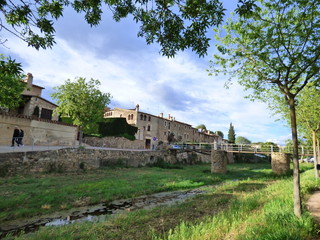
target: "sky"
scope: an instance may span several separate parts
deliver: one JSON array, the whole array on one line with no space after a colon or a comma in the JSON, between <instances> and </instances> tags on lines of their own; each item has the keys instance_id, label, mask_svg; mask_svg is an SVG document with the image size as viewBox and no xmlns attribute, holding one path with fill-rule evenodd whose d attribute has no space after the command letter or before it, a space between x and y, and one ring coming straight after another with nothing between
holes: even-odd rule
<instances>
[{"instance_id":1,"label":"sky","mask_svg":"<svg viewBox=\"0 0 320 240\"><path fill-rule=\"evenodd\" d=\"M54 102L50 95L54 92L53 87L64 84L65 80L80 77L98 79L101 83L100 90L113 96L109 107L132 108L139 104L140 110L157 116L162 113L166 116L171 115L178 121L190 124L195 127L203 123L210 131L222 131L227 139L230 122L234 127L236 136L243 136L253 142L262 142L271 141L283 145L286 139L291 138L290 129L283 121L276 121L277 117L272 115L265 103L251 101L244 98L246 94L241 86L237 85L237 79L232 79L233 83L228 90L224 86L229 76L209 76L207 70L215 50L213 40L207 56L200 58L190 51L179 52L174 58L168 58L161 55L159 45L155 44L147 45L145 39L137 37L139 26L129 17L116 23L108 12L104 15L100 24L96 27L91 27L85 22L82 14L77 14L72 10L68 9L64 12L64 16L55 23L56 32L55 37L56 43L53 48L39 51L27 46L25 42L3 31L0 32L1 38L7 40L5 44L0 46L1 52L21 63L25 73L32 73L34 78L34 84L44 87L43 97ZM236 6L236 0L225 0L224 7L228 10L226 17ZM210 29L208 34L214 38L214 32Z\"/></svg>"}]
</instances>

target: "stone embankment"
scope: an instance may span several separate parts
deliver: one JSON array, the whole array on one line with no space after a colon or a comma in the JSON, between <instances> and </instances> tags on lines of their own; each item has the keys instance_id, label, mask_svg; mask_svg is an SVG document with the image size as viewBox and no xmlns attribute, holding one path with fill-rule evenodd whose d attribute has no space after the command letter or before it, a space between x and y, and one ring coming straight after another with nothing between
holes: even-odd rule
<instances>
[{"instance_id":1,"label":"stone embankment","mask_svg":"<svg viewBox=\"0 0 320 240\"><path fill-rule=\"evenodd\" d=\"M20 174L59 172L81 171L117 165L123 167L134 167L145 166L149 164L153 164L160 160L163 161L174 164L175 163L192 164L201 162L210 163L211 159L210 154L204 154L195 152L188 150L171 150L155 151L120 149L97 149L75 148L66 148L62 149L43 151L16 152L4 153L0 153L0 177Z\"/></svg>"}]
</instances>

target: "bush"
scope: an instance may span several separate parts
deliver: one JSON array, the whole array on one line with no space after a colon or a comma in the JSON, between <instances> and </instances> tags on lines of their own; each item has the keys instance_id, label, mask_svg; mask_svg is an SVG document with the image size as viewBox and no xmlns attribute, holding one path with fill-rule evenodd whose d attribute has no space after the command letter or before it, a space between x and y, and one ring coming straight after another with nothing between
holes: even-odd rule
<instances>
[{"instance_id":1,"label":"bush","mask_svg":"<svg viewBox=\"0 0 320 240\"><path fill-rule=\"evenodd\" d=\"M98 123L98 130L102 137L109 136L119 136L124 137L130 140L135 140L135 136L134 136L138 129L137 127L132 126L127 123L125 118L107 118L109 119L104 119L104 121Z\"/></svg>"}]
</instances>

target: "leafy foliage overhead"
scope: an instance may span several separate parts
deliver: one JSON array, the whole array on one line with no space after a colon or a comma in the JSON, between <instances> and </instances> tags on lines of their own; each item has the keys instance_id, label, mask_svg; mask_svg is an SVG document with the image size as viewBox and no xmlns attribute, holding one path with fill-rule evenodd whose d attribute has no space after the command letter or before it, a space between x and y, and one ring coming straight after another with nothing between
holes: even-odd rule
<instances>
[{"instance_id":1,"label":"leafy foliage overhead","mask_svg":"<svg viewBox=\"0 0 320 240\"><path fill-rule=\"evenodd\" d=\"M140 24L140 30L137 35L145 38L148 44L155 42L160 44L162 54L166 56L171 57L175 55L177 51L189 48L201 56L205 55L209 46L209 39L206 35L208 29L221 23L224 15L224 10L222 4L219 0L149 0L107 0L103 1L99 0L91 0L87 1L81 0L33 0L27 1L20 0L16 1L0 1L0 9L3 15L0 19L0 26L2 30L8 31L25 41L30 45L37 49L44 48L51 48L55 42L54 37L55 30L54 26L54 22L63 16L64 10L68 7L72 7L77 13L84 13L84 17L88 24L94 26L99 24L106 4L112 12L115 21L119 21L131 14L134 20Z\"/></svg>"},{"instance_id":2,"label":"leafy foliage overhead","mask_svg":"<svg viewBox=\"0 0 320 240\"><path fill-rule=\"evenodd\" d=\"M14 108L18 107L21 100L21 94L26 85L20 80L23 78L23 72L20 64L16 62L10 58L6 58L0 53L0 70L1 68L0 75L0 107L9 108Z\"/></svg>"},{"instance_id":3,"label":"leafy foliage overhead","mask_svg":"<svg viewBox=\"0 0 320 240\"><path fill-rule=\"evenodd\" d=\"M215 55L215 59L212 63L213 72L221 72L230 74L230 79L236 76L243 87L254 91L248 96L254 99L266 97L262 100L268 100L267 93L274 90L293 97L297 95L309 81L319 81L320 77L320 33L320 16L318 7L319 3L317 0L306 1L304 0L293 0L283 1L269 0L267 1L257 0L255 4L252 2L250 6L253 11L244 11L240 17L236 19L229 19L223 29L219 29L216 36L219 41L217 48L220 53Z\"/></svg>"}]
</instances>

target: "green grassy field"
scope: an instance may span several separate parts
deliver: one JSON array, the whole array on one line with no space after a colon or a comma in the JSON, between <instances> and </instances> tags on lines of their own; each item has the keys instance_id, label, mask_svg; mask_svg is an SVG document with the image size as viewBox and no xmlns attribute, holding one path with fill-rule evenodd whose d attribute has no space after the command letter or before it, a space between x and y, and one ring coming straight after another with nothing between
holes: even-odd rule
<instances>
[{"instance_id":1,"label":"green grassy field","mask_svg":"<svg viewBox=\"0 0 320 240\"><path fill-rule=\"evenodd\" d=\"M186 239L311 239L316 233L316 227L312 219L305 210L301 219L296 218L293 213L292 192L292 179L291 175L279 177L272 174L269 164L238 164L228 165L228 174L210 174L210 165L201 165L185 166L181 169L143 168L116 168L78 174L54 174L6 178L0 178L0 224L7 220L35 216L73 207L111 201L120 198L129 198L141 195L164 191L171 191L221 183L214 188L208 187L207 193L193 198L182 204L171 206L125 213L112 217L108 221L101 223L82 223L58 227L45 227L34 233L23 235L15 239L175 239L179 240ZM320 182L314 179L312 170L306 170L312 165L302 165L301 181L303 197L320 186Z\"/></svg>"}]
</instances>

